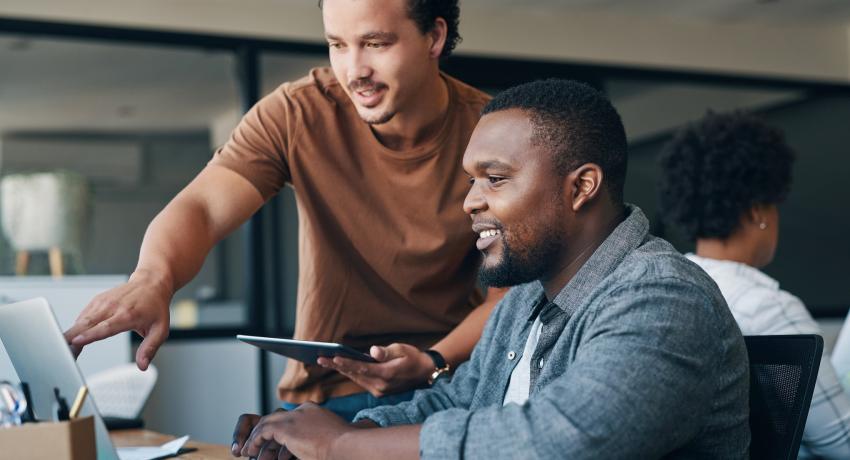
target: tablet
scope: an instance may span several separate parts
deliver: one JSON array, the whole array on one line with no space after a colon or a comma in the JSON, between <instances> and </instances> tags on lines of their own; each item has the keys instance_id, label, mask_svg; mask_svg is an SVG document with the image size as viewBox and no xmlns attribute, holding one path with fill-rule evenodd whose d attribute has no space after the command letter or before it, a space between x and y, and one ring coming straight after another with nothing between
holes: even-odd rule
<instances>
[{"instance_id":1,"label":"tablet","mask_svg":"<svg viewBox=\"0 0 850 460\"><path fill-rule=\"evenodd\" d=\"M369 355L342 344L266 337L237 335L237 339L265 350L278 354L309 364L316 364L318 357L325 357L331 358L336 356L368 362L378 362Z\"/></svg>"}]
</instances>

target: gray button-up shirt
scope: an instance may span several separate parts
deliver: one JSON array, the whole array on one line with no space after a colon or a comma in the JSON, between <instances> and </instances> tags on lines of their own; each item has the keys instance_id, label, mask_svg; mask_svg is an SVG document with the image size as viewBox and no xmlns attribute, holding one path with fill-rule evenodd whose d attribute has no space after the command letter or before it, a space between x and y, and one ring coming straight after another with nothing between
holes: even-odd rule
<instances>
[{"instance_id":1,"label":"gray button-up shirt","mask_svg":"<svg viewBox=\"0 0 850 460\"><path fill-rule=\"evenodd\" d=\"M438 381L433 388L417 391L410 402L361 411L356 419L368 418L383 426L424 423L420 436L421 458L447 459L460 458L746 458L749 446L748 409L749 371L745 342L716 285L702 270L679 254L668 242L648 235L648 220L638 208L629 206L628 215L551 303L546 300L541 283L533 282L513 288L494 311L469 361L459 367L451 381ZM527 403L501 405L514 366L519 363L533 320L540 314L543 325L531 362L544 364L531 366L531 391Z\"/></svg>"}]
</instances>

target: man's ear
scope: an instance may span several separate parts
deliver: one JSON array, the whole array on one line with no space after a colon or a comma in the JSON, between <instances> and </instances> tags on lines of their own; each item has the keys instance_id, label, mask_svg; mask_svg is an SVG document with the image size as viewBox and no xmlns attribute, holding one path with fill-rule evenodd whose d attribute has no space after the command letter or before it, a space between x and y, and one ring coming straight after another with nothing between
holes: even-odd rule
<instances>
[{"instance_id":1,"label":"man's ear","mask_svg":"<svg viewBox=\"0 0 850 460\"><path fill-rule=\"evenodd\" d=\"M432 43L429 49L429 57L436 59L440 57L445 46L447 37L448 27L445 19L441 17L436 17L432 30L428 32L428 34L432 41Z\"/></svg>"},{"instance_id":2,"label":"man's ear","mask_svg":"<svg viewBox=\"0 0 850 460\"><path fill-rule=\"evenodd\" d=\"M593 200L600 193L603 182L603 171L599 165L592 163L587 163L580 166L567 175L565 185L573 212L577 212L588 202Z\"/></svg>"}]
</instances>

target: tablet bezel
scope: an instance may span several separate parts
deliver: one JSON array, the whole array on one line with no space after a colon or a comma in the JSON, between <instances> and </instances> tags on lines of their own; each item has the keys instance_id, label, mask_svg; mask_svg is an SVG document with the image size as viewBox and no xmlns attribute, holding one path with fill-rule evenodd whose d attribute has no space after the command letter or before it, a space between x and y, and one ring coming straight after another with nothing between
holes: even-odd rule
<instances>
[{"instance_id":1,"label":"tablet bezel","mask_svg":"<svg viewBox=\"0 0 850 460\"><path fill-rule=\"evenodd\" d=\"M348 346L336 343L299 340L245 335L240 334L235 337L243 342L274 353L308 364L316 364L319 357L326 357L331 358L337 356L372 363L378 362L369 355Z\"/></svg>"}]
</instances>

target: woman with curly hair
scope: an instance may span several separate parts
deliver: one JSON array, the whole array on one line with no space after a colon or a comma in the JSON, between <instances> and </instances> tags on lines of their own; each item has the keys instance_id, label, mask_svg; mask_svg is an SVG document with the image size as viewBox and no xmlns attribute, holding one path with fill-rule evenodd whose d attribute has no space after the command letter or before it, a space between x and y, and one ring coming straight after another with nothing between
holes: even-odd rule
<instances>
[{"instance_id":1,"label":"woman with curly hair","mask_svg":"<svg viewBox=\"0 0 850 460\"><path fill-rule=\"evenodd\" d=\"M660 211L664 221L681 229L689 239L696 240L696 254L686 255L716 280L744 335L791 334L823 334L800 299L779 288L778 282L759 270L772 261L778 241L779 205L790 189L794 152L786 143L782 133L754 117L740 112L719 114L709 112L704 118L681 129L665 147L661 156ZM800 451L800 457L850 458L850 397L840 385L829 357L825 356L821 363Z\"/></svg>"}]
</instances>

